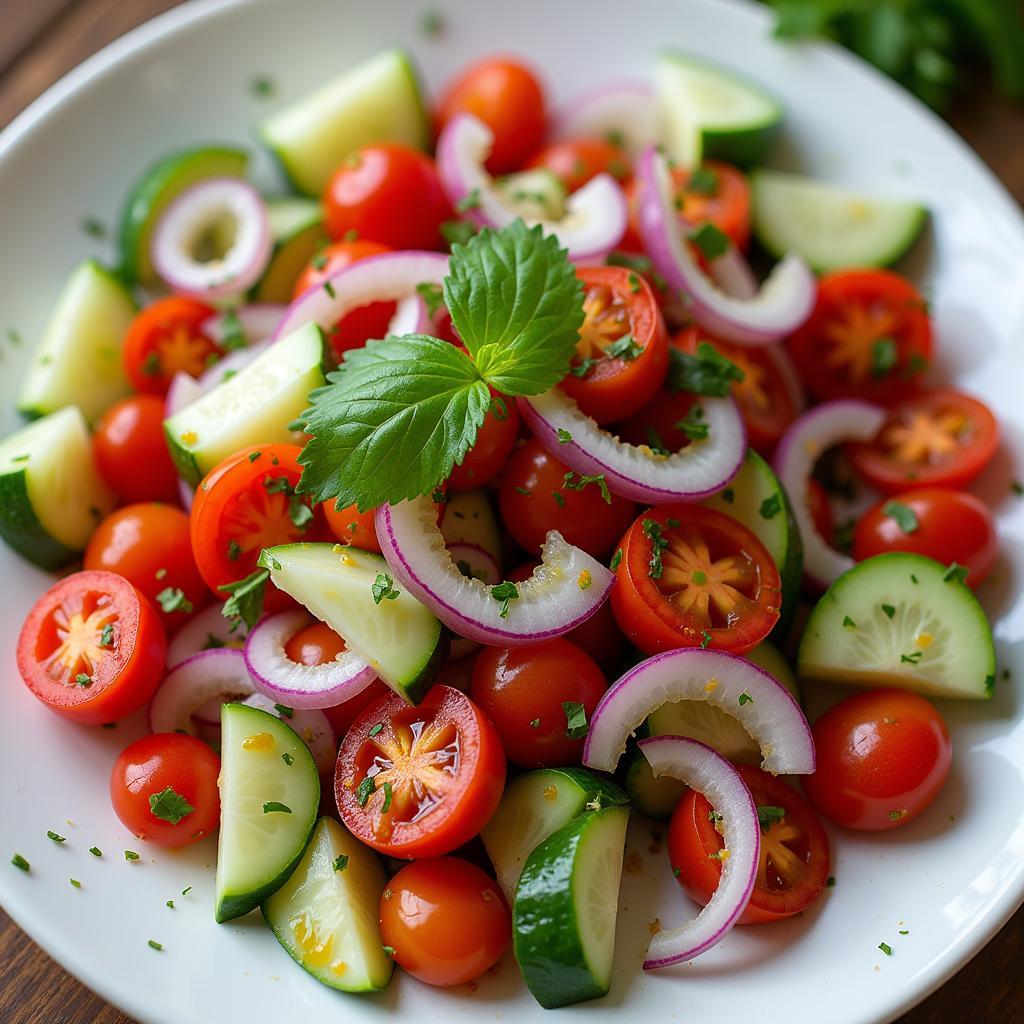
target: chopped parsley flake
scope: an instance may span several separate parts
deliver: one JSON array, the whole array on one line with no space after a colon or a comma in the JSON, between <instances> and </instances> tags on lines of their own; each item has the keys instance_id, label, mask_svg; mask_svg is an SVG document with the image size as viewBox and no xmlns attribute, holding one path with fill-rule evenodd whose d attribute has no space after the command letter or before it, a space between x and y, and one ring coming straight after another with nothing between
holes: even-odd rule
<instances>
[{"instance_id":1,"label":"chopped parsley flake","mask_svg":"<svg viewBox=\"0 0 1024 1024\"><path fill-rule=\"evenodd\" d=\"M94 216L84 216L80 222L80 227L83 232L93 238L98 239L105 239L108 233L106 225L101 220Z\"/></svg>"},{"instance_id":2,"label":"chopped parsley flake","mask_svg":"<svg viewBox=\"0 0 1024 1024\"><path fill-rule=\"evenodd\" d=\"M636 274L631 272L628 276L628 281L631 293L636 293L640 291L640 280Z\"/></svg>"},{"instance_id":3,"label":"chopped parsley flake","mask_svg":"<svg viewBox=\"0 0 1024 1024\"><path fill-rule=\"evenodd\" d=\"M510 602L520 597L516 584L510 581L503 581L503 582L490 588L490 594L493 599L501 602L501 608L499 612L499 617L507 619Z\"/></svg>"},{"instance_id":4,"label":"chopped parsley flake","mask_svg":"<svg viewBox=\"0 0 1024 1024\"><path fill-rule=\"evenodd\" d=\"M93 682L92 678L88 674L82 673L78 673L75 678L76 685L83 688L87 688L91 686Z\"/></svg>"},{"instance_id":5,"label":"chopped parsley flake","mask_svg":"<svg viewBox=\"0 0 1024 1024\"><path fill-rule=\"evenodd\" d=\"M168 786L163 791L149 795L149 802L151 813L156 817L175 825L179 823L182 819L195 811L194 807L183 797L175 791L172 787Z\"/></svg>"},{"instance_id":6,"label":"chopped parsley flake","mask_svg":"<svg viewBox=\"0 0 1024 1024\"><path fill-rule=\"evenodd\" d=\"M11 859L11 864L20 870L26 872L30 872L30 864L20 853L15 853Z\"/></svg>"},{"instance_id":7,"label":"chopped parsley flake","mask_svg":"<svg viewBox=\"0 0 1024 1024\"><path fill-rule=\"evenodd\" d=\"M573 438L571 433L563 428L559 427L557 430L558 443L563 444L572 442Z\"/></svg>"},{"instance_id":8,"label":"chopped parsley flake","mask_svg":"<svg viewBox=\"0 0 1024 1024\"><path fill-rule=\"evenodd\" d=\"M712 636L706 629L702 631L702 639L700 645L700 649L707 649L712 641Z\"/></svg>"},{"instance_id":9,"label":"chopped parsley flake","mask_svg":"<svg viewBox=\"0 0 1024 1024\"><path fill-rule=\"evenodd\" d=\"M150 948L156 951L162 951L164 947L162 944L154 940L150 939L147 944Z\"/></svg>"},{"instance_id":10,"label":"chopped parsley flake","mask_svg":"<svg viewBox=\"0 0 1024 1024\"><path fill-rule=\"evenodd\" d=\"M782 509L782 504L780 494L776 492L762 502L759 507L759 515L765 519L771 519L779 513Z\"/></svg>"},{"instance_id":11,"label":"chopped parsley flake","mask_svg":"<svg viewBox=\"0 0 1024 1024\"><path fill-rule=\"evenodd\" d=\"M275 702L274 707L278 713L279 717L289 719L293 718L294 714L294 710L290 707Z\"/></svg>"},{"instance_id":12,"label":"chopped parsley flake","mask_svg":"<svg viewBox=\"0 0 1024 1024\"><path fill-rule=\"evenodd\" d=\"M733 488L727 486L721 493L722 500L729 504L733 504L735 499L735 492Z\"/></svg>"},{"instance_id":13,"label":"chopped parsley flake","mask_svg":"<svg viewBox=\"0 0 1024 1024\"><path fill-rule=\"evenodd\" d=\"M849 616L845 614L842 624L844 628L850 628L855 629L857 628L856 624L853 619Z\"/></svg>"},{"instance_id":14,"label":"chopped parsley flake","mask_svg":"<svg viewBox=\"0 0 1024 1024\"><path fill-rule=\"evenodd\" d=\"M227 547L227 558L232 561L237 561L241 553L241 547L237 541L233 538L229 540Z\"/></svg>"},{"instance_id":15,"label":"chopped parsley flake","mask_svg":"<svg viewBox=\"0 0 1024 1024\"><path fill-rule=\"evenodd\" d=\"M540 727L540 718L535 718L530 721L530 727L535 729Z\"/></svg>"},{"instance_id":16,"label":"chopped parsley flake","mask_svg":"<svg viewBox=\"0 0 1024 1024\"><path fill-rule=\"evenodd\" d=\"M637 344L631 334L627 334L605 347L603 354L607 359L621 359L627 362L631 362L643 354L644 348Z\"/></svg>"},{"instance_id":17,"label":"chopped parsley flake","mask_svg":"<svg viewBox=\"0 0 1024 1024\"><path fill-rule=\"evenodd\" d=\"M615 552L610 562L609 567L611 571L616 571L622 560L622 549L618 548Z\"/></svg>"},{"instance_id":18,"label":"chopped parsley flake","mask_svg":"<svg viewBox=\"0 0 1024 1024\"><path fill-rule=\"evenodd\" d=\"M661 524L654 520L645 517L642 522L643 533L647 536L651 543L652 551L649 561L648 574L650 578L657 579L661 578L663 570L662 551L668 547L668 540L663 537Z\"/></svg>"},{"instance_id":19,"label":"chopped parsley flake","mask_svg":"<svg viewBox=\"0 0 1024 1024\"><path fill-rule=\"evenodd\" d=\"M192 603L180 588L167 587L156 594L156 599L164 613L182 612L184 614L192 613L194 607Z\"/></svg>"},{"instance_id":20,"label":"chopped parsley flake","mask_svg":"<svg viewBox=\"0 0 1024 1024\"><path fill-rule=\"evenodd\" d=\"M552 497L556 504L561 508L565 508L565 499L561 492L556 490L557 491L552 491Z\"/></svg>"},{"instance_id":21,"label":"chopped parsley flake","mask_svg":"<svg viewBox=\"0 0 1024 1024\"><path fill-rule=\"evenodd\" d=\"M1017 496L1024 496L1024 484L1020 480L1014 479L1010 484L1011 491Z\"/></svg>"},{"instance_id":22,"label":"chopped parsley flake","mask_svg":"<svg viewBox=\"0 0 1024 1024\"><path fill-rule=\"evenodd\" d=\"M135 862L140 860L140 856L137 852L129 850L124 850L124 856L125 860L131 862Z\"/></svg>"},{"instance_id":23,"label":"chopped parsley flake","mask_svg":"<svg viewBox=\"0 0 1024 1024\"><path fill-rule=\"evenodd\" d=\"M63 836L51 830L46 832L47 838L56 843L61 844L66 841L66 837Z\"/></svg>"},{"instance_id":24,"label":"chopped parsley flake","mask_svg":"<svg viewBox=\"0 0 1024 1024\"><path fill-rule=\"evenodd\" d=\"M174 903L173 899L171 899L166 901L165 906L170 909L174 910Z\"/></svg>"},{"instance_id":25,"label":"chopped parsley flake","mask_svg":"<svg viewBox=\"0 0 1024 1024\"><path fill-rule=\"evenodd\" d=\"M885 377L895 368L898 358L898 351L896 343L890 336L877 339L872 345L871 352L871 375L877 378Z\"/></svg>"},{"instance_id":26,"label":"chopped parsley flake","mask_svg":"<svg viewBox=\"0 0 1024 1024\"><path fill-rule=\"evenodd\" d=\"M705 411L701 405L695 403L688 411L686 417L678 421L674 425L675 429L680 431L690 440L705 440L709 437L710 425L703 421Z\"/></svg>"},{"instance_id":27,"label":"chopped parsley flake","mask_svg":"<svg viewBox=\"0 0 1024 1024\"><path fill-rule=\"evenodd\" d=\"M742 692L739 696L738 700L738 704L741 706L746 705L745 704L754 702L754 700L747 692Z\"/></svg>"},{"instance_id":28,"label":"chopped parsley flake","mask_svg":"<svg viewBox=\"0 0 1024 1024\"><path fill-rule=\"evenodd\" d=\"M903 663L918 664L923 656L923 651L918 650L908 654L901 654L900 661Z\"/></svg>"},{"instance_id":29,"label":"chopped parsley flake","mask_svg":"<svg viewBox=\"0 0 1024 1024\"><path fill-rule=\"evenodd\" d=\"M360 807L365 807L370 797L375 791L376 787L374 777L367 775L362 780L356 789L355 794Z\"/></svg>"},{"instance_id":30,"label":"chopped parsley flake","mask_svg":"<svg viewBox=\"0 0 1024 1024\"><path fill-rule=\"evenodd\" d=\"M473 188L470 192L457 201L455 209L459 212L466 212L480 207L481 201L479 188Z\"/></svg>"},{"instance_id":31,"label":"chopped parsley flake","mask_svg":"<svg viewBox=\"0 0 1024 1024\"><path fill-rule=\"evenodd\" d=\"M882 611L889 619L893 618L896 610L895 607L890 604L883 603L880 607Z\"/></svg>"},{"instance_id":32,"label":"chopped parsley flake","mask_svg":"<svg viewBox=\"0 0 1024 1024\"><path fill-rule=\"evenodd\" d=\"M513 488L516 492L524 496L532 496L532 492L527 488L521 486L517 486Z\"/></svg>"},{"instance_id":33,"label":"chopped parsley flake","mask_svg":"<svg viewBox=\"0 0 1024 1024\"><path fill-rule=\"evenodd\" d=\"M883 514L894 520L901 531L905 534L909 534L918 530L920 524L917 516L911 506L890 499L883 507Z\"/></svg>"},{"instance_id":34,"label":"chopped parsley flake","mask_svg":"<svg viewBox=\"0 0 1024 1024\"><path fill-rule=\"evenodd\" d=\"M719 184L719 176L712 168L705 166L698 166L691 174L686 186L686 191L698 195L713 196L718 192Z\"/></svg>"},{"instance_id":35,"label":"chopped parsley flake","mask_svg":"<svg viewBox=\"0 0 1024 1024\"><path fill-rule=\"evenodd\" d=\"M291 814L292 812L290 807L278 801L268 801L263 804L263 814L274 813L284 813Z\"/></svg>"},{"instance_id":36,"label":"chopped parsley flake","mask_svg":"<svg viewBox=\"0 0 1024 1024\"><path fill-rule=\"evenodd\" d=\"M393 793L392 784L389 782L385 782L382 788L384 794L381 809L381 813L388 813L392 804Z\"/></svg>"},{"instance_id":37,"label":"chopped parsley flake","mask_svg":"<svg viewBox=\"0 0 1024 1024\"><path fill-rule=\"evenodd\" d=\"M829 876L826 880L825 886L829 888L834 887L836 883L835 876Z\"/></svg>"},{"instance_id":38,"label":"chopped parsley flake","mask_svg":"<svg viewBox=\"0 0 1024 1024\"><path fill-rule=\"evenodd\" d=\"M423 300L427 308L428 315L432 316L444 307L443 289L440 285L434 282L422 282L416 286L416 291Z\"/></svg>"},{"instance_id":39,"label":"chopped parsley flake","mask_svg":"<svg viewBox=\"0 0 1024 1024\"><path fill-rule=\"evenodd\" d=\"M395 951L393 946L387 945L382 945L382 950L387 957L393 958Z\"/></svg>"},{"instance_id":40,"label":"chopped parsley flake","mask_svg":"<svg viewBox=\"0 0 1024 1024\"><path fill-rule=\"evenodd\" d=\"M604 474L583 474L579 475L571 470L564 475L563 484L568 490L581 491L589 484L593 484L598 487L603 501L607 504L611 505L611 496Z\"/></svg>"},{"instance_id":41,"label":"chopped parsley flake","mask_svg":"<svg viewBox=\"0 0 1024 1024\"><path fill-rule=\"evenodd\" d=\"M290 767L294 762L294 757L288 752L286 751L282 753L282 759L286 765Z\"/></svg>"},{"instance_id":42,"label":"chopped parsley flake","mask_svg":"<svg viewBox=\"0 0 1024 1024\"><path fill-rule=\"evenodd\" d=\"M371 738L379 734L384 729L383 723L377 723L371 727L368 732L368 736Z\"/></svg>"},{"instance_id":43,"label":"chopped parsley flake","mask_svg":"<svg viewBox=\"0 0 1024 1024\"><path fill-rule=\"evenodd\" d=\"M113 625L108 623L108 624L104 626L101 633L100 642L100 647L112 647L114 634Z\"/></svg>"},{"instance_id":44,"label":"chopped parsley flake","mask_svg":"<svg viewBox=\"0 0 1024 1024\"><path fill-rule=\"evenodd\" d=\"M396 600L400 593L394 586L394 580L387 573L378 573L373 584L371 586L371 592L375 605L380 605L383 600Z\"/></svg>"},{"instance_id":45,"label":"chopped parsley flake","mask_svg":"<svg viewBox=\"0 0 1024 1024\"><path fill-rule=\"evenodd\" d=\"M185 896L192 890L192 886L187 886L186 888L181 891L181 896Z\"/></svg>"},{"instance_id":46,"label":"chopped parsley flake","mask_svg":"<svg viewBox=\"0 0 1024 1024\"><path fill-rule=\"evenodd\" d=\"M335 859L333 863L333 870L336 872L344 871L347 867L349 862L349 856L342 854Z\"/></svg>"},{"instance_id":47,"label":"chopped parsley flake","mask_svg":"<svg viewBox=\"0 0 1024 1024\"><path fill-rule=\"evenodd\" d=\"M82 887L82 883L78 880L74 878L69 878L69 882L72 887L79 889Z\"/></svg>"},{"instance_id":48,"label":"chopped parsley flake","mask_svg":"<svg viewBox=\"0 0 1024 1024\"><path fill-rule=\"evenodd\" d=\"M102 857L102 851L98 847L94 846L90 847L88 852L96 857Z\"/></svg>"},{"instance_id":49,"label":"chopped parsley flake","mask_svg":"<svg viewBox=\"0 0 1024 1024\"><path fill-rule=\"evenodd\" d=\"M883 952L887 956L892 956L893 952L891 946L884 942L880 942L877 948Z\"/></svg>"},{"instance_id":50,"label":"chopped parsley flake","mask_svg":"<svg viewBox=\"0 0 1024 1024\"><path fill-rule=\"evenodd\" d=\"M729 251L731 243L727 235L708 221L701 225L695 230L689 233L688 238L700 251L707 260L714 260L724 255Z\"/></svg>"},{"instance_id":51,"label":"chopped parsley flake","mask_svg":"<svg viewBox=\"0 0 1024 1024\"><path fill-rule=\"evenodd\" d=\"M901 936L909 935L909 930L904 929L900 930L899 930L898 934L903 935Z\"/></svg>"},{"instance_id":52,"label":"chopped parsley flake","mask_svg":"<svg viewBox=\"0 0 1024 1024\"><path fill-rule=\"evenodd\" d=\"M588 729L588 722L585 708L580 702L562 701L562 709L566 716L567 727L566 734L569 738L576 739L586 736Z\"/></svg>"},{"instance_id":53,"label":"chopped parsley flake","mask_svg":"<svg viewBox=\"0 0 1024 1024\"><path fill-rule=\"evenodd\" d=\"M953 561L947 568L943 576L943 582L956 582L965 583L968 575L968 569L964 566L960 565Z\"/></svg>"},{"instance_id":54,"label":"chopped parsley flake","mask_svg":"<svg viewBox=\"0 0 1024 1024\"><path fill-rule=\"evenodd\" d=\"M757 813L759 825L763 829L767 829L773 824L779 823L784 819L786 811L783 807L771 805L763 805L757 807Z\"/></svg>"}]
</instances>

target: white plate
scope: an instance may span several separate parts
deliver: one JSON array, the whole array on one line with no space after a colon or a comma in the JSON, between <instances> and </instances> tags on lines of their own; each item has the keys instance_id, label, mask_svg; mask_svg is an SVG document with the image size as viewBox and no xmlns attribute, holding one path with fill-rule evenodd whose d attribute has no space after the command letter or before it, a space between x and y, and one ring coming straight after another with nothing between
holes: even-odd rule
<instances>
[{"instance_id":1,"label":"white plate","mask_svg":"<svg viewBox=\"0 0 1024 1024\"><path fill-rule=\"evenodd\" d=\"M168 148L204 140L252 140L251 126L269 106L248 89L253 76L267 74L280 86L277 102L289 99L356 59L396 42L411 46L432 85L475 56L501 50L524 53L544 71L554 98L607 76L646 72L655 47L672 43L744 70L778 93L787 109L786 150L773 161L860 187L922 197L935 212L932 242L917 248L913 270L935 304L941 370L991 402L1002 418L1005 446L979 487L1000 513L1004 557L983 597L997 621L999 664L1024 679L1024 603L1017 596L1024 563L1024 503L1008 492L1024 439L1024 227L1019 210L972 153L936 118L854 58L829 46L783 47L770 40L770 16L763 8L705 0L638 0L625 11L620 0L429 3L445 13L445 31L434 40L419 33L421 7L340 0L187 3L108 48L63 80L14 123L0 139L1 325L35 339L65 271L98 247L77 226L86 214L113 223L122 195L141 167ZM379 1020L399 1010L419 1021L551 1020L526 993L509 958L473 992L430 990L402 976L380 997L347 997L322 988L288 959L257 915L223 927L212 922L213 843L176 853L146 848L118 826L107 801L106 780L113 758L135 731L74 728L46 712L17 681L13 648L24 610L50 580L4 550L0 554L0 668L5 688L0 733L0 899L16 920L63 965L142 1022L164 1024L311 1019ZM739 930L694 964L649 975L639 970L652 918L671 924L690 911L659 855L625 879L613 989L607 998L566 1012L593 1020L783 1020L789 1023L879 1021L899 1014L952 974L998 929L1024 897L1024 727L1016 683L1000 680L991 703L942 706L954 729L955 769L936 807L913 825L881 837L834 833L836 886L802 919L768 928ZM14 427L13 396L28 354L5 343L0 386L3 431ZM32 861L29 876L6 865L15 849ZM61 848L44 838L50 827L69 837ZM650 836L642 831L632 843L646 857ZM124 848L142 849L141 863L125 863ZM160 954L146 947L150 937L165 944Z\"/></svg>"}]
</instances>

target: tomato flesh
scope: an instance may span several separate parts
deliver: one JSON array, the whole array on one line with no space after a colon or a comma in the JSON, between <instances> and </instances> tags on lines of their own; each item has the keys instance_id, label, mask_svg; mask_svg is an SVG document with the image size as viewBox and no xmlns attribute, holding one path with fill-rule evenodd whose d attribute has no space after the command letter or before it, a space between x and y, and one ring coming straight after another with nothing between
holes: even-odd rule
<instances>
[{"instance_id":1,"label":"tomato flesh","mask_svg":"<svg viewBox=\"0 0 1024 1024\"><path fill-rule=\"evenodd\" d=\"M622 182L629 176L630 168L628 156L622 148L610 140L594 138L579 138L556 141L547 145L528 161L527 168L548 170L560 180L569 194L576 191L600 173L608 173Z\"/></svg>"}]
</instances>

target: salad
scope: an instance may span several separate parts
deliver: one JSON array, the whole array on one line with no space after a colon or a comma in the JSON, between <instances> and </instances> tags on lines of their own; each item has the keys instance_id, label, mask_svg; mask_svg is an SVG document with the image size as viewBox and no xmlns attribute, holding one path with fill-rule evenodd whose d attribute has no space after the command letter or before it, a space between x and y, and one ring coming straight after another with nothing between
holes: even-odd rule
<instances>
[{"instance_id":1,"label":"salad","mask_svg":"<svg viewBox=\"0 0 1024 1024\"><path fill-rule=\"evenodd\" d=\"M106 780L115 816L143 843L174 848L217 837L215 921L229 922L258 909L286 952L321 983L349 993L389 986L396 966L430 986L471 984L511 947L527 989L544 1008L599 998L610 990L627 828L632 817L667 823L665 867L680 885L675 927L652 926L645 971L694 960L740 925L766 925L806 911L833 885L831 851L849 832L896 829L928 812L951 770L952 738L932 698L988 699L997 678L991 626L973 592L994 566L999 546L991 510L967 489L996 452L999 426L983 402L936 378L929 306L914 283L890 268L914 243L928 216L916 202L859 194L769 167L785 112L763 88L686 54L659 54L650 80L602 83L553 114L536 73L513 58L487 58L463 70L428 107L409 56L391 49L265 118L259 136L277 159L288 190L266 195L247 180L249 153L229 144L166 154L143 173L124 205L116 270L88 260L65 283L23 382L18 405L28 424L0 442L0 535L21 557L61 575L27 613L16 650L21 681L47 709L88 729L146 710L150 733L124 747ZM808 723L802 693L825 682L856 688Z\"/></svg>"}]
</instances>

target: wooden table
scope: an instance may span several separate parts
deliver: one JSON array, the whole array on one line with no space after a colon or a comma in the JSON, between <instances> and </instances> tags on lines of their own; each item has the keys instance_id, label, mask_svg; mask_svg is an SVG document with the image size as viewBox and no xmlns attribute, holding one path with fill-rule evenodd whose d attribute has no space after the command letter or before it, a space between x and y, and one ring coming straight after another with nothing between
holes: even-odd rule
<instances>
[{"instance_id":1,"label":"wooden table","mask_svg":"<svg viewBox=\"0 0 1024 1024\"><path fill-rule=\"evenodd\" d=\"M177 4L180 0L6 0L0 24L0 127L5 125L49 85L96 50L151 17ZM5 1024L131 1024L130 1020L63 971L0 910L0 1023ZM1018 968L1024 958L1024 909L1020 910L976 959L929 999L901 1019L900 1024L940 1024L960 1020L983 1024L1024 1019L1024 973ZM1024 190L1024 108L1015 108L981 85L962 99L951 116L952 123L1023 203Z\"/></svg>"}]
</instances>

